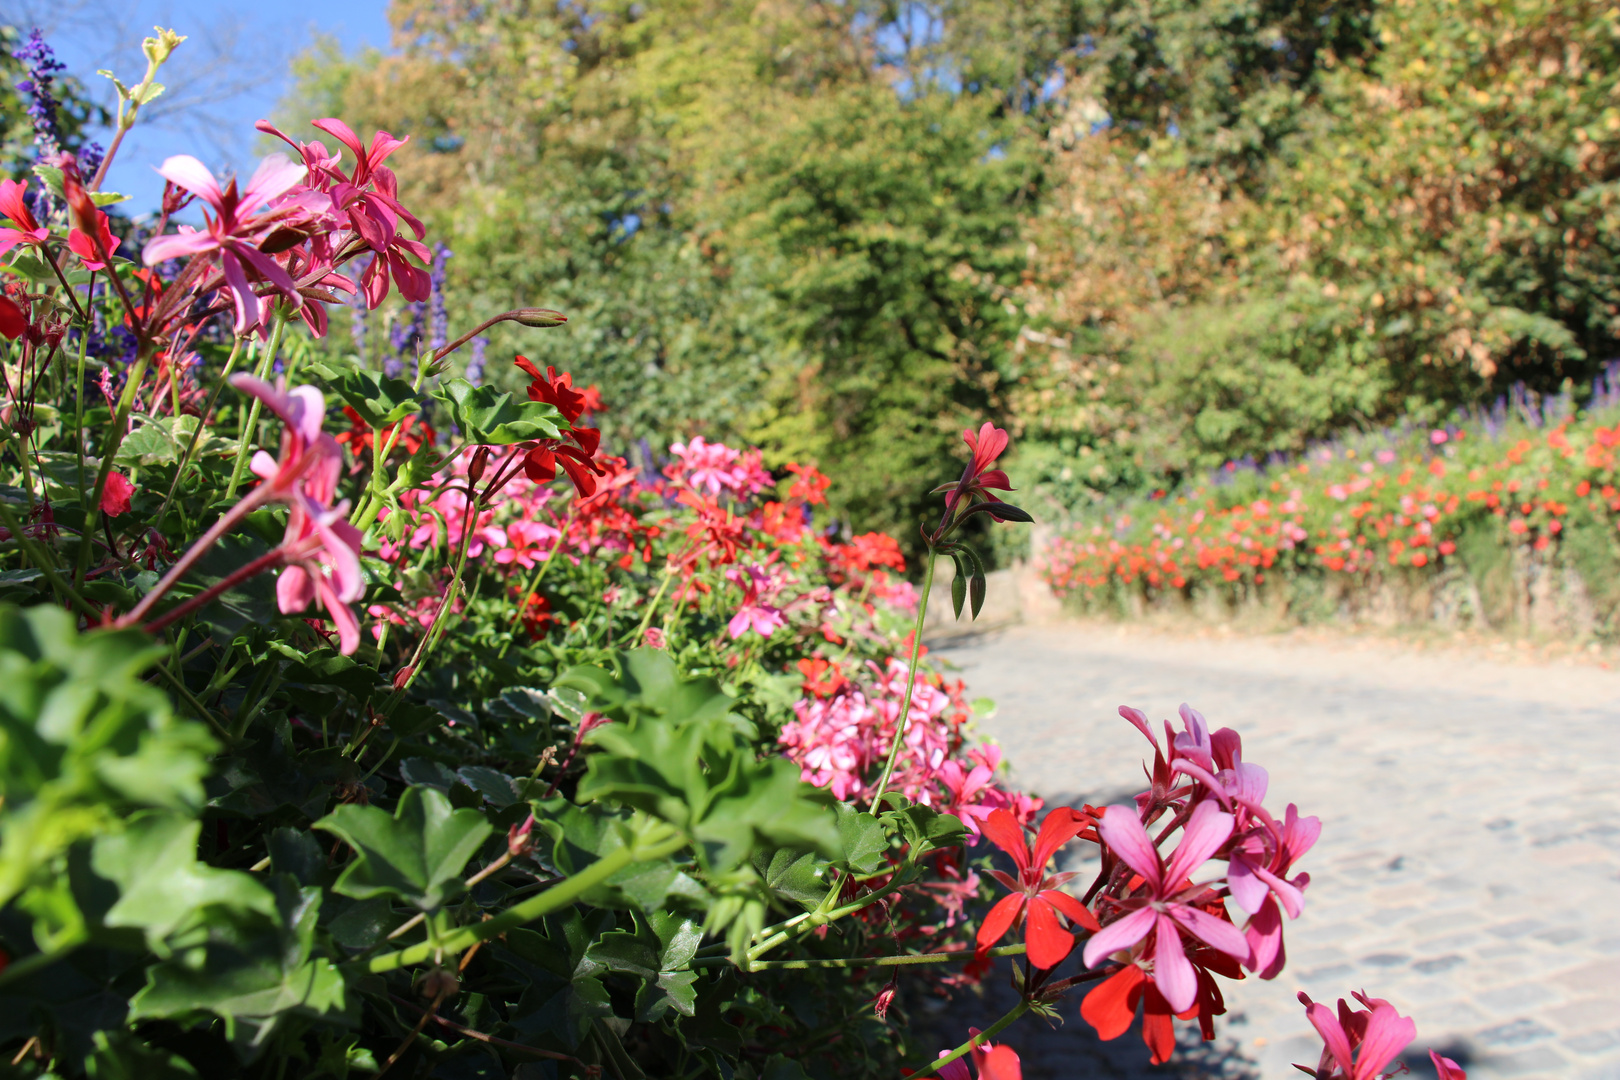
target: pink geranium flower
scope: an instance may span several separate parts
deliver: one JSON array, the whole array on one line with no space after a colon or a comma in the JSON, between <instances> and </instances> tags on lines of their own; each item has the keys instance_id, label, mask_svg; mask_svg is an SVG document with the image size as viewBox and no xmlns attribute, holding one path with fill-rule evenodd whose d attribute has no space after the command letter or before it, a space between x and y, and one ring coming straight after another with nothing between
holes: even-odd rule
<instances>
[{"instance_id":1,"label":"pink geranium flower","mask_svg":"<svg viewBox=\"0 0 1620 1080\"><path fill-rule=\"evenodd\" d=\"M1249 945L1237 927L1184 902L1204 890L1202 886L1187 886L1188 879L1229 838L1235 820L1212 802L1202 802L1188 817L1180 844L1167 862L1162 859L1132 807L1110 805L1097 829L1104 844L1144 880L1139 894L1120 903L1121 917L1103 927L1086 945L1083 962L1090 968L1116 951L1130 948L1154 932L1154 981L1174 1012L1181 1013L1192 1007L1197 994L1197 979L1181 939L1181 931L1241 961L1249 955Z\"/></svg>"},{"instance_id":2,"label":"pink geranium flower","mask_svg":"<svg viewBox=\"0 0 1620 1080\"><path fill-rule=\"evenodd\" d=\"M142 260L149 266L171 259L217 253L226 285L232 294L236 312L235 332L242 334L264 323L264 307L250 280L249 271L269 282L296 310L303 301L291 276L272 256L260 250L260 244L291 217L308 214L308 208L296 200L285 200L271 208L269 204L290 192L305 177L305 167L291 163L283 154L267 156L241 192L233 177L224 188L201 162L187 154L169 157L159 171L166 179L200 197L214 212L204 212L205 228L198 230L182 225L177 233L158 236L146 243Z\"/></svg>"},{"instance_id":3,"label":"pink geranium flower","mask_svg":"<svg viewBox=\"0 0 1620 1080\"><path fill-rule=\"evenodd\" d=\"M1320 835L1321 824L1317 817L1300 818L1296 805L1288 804L1283 824L1279 824L1257 804L1250 804L1259 824L1245 833L1231 850L1227 883L1234 902L1251 916L1244 934L1250 945L1250 955L1243 963L1263 979L1275 978L1285 964L1281 913L1286 910L1289 918L1298 918L1304 907L1303 892L1311 878L1303 872L1290 881L1286 876L1293 863L1309 851Z\"/></svg>"},{"instance_id":4,"label":"pink geranium flower","mask_svg":"<svg viewBox=\"0 0 1620 1080\"><path fill-rule=\"evenodd\" d=\"M1318 1080L1378 1080L1385 1076L1385 1069L1415 1038L1416 1026L1411 1018L1401 1016L1388 1001L1366 997L1362 992L1352 995L1367 1008L1355 1011L1341 998L1336 1012L1314 1002L1302 991L1297 997L1307 1008L1307 1017L1325 1042L1317 1068L1295 1066Z\"/></svg>"},{"instance_id":5,"label":"pink geranium flower","mask_svg":"<svg viewBox=\"0 0 1620 1080\"><path fill-rule=\"evenodd\" d=\"M769 638L775 630L787 625L781 609L767 602L767 597L775 592L775 583L764 567L755 565L743 568L731 567L725 571L726 578L744 589L744 601L728 623L728 631L732 639L740 639L750 628L763 637Z\"/></svg>"}]
</instances>

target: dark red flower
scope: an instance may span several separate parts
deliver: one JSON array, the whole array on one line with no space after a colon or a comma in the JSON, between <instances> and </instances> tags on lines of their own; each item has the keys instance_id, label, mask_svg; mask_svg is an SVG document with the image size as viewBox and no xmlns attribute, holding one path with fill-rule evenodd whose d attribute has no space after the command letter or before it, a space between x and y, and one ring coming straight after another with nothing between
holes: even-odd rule
<instances>
[{"instance_id":1,"label":"dark red flower","mask_svg":"<svg viewBox=\"0 0 1620 1080\"><path fill-rule=\"evenodd\" d=\"M7 297L0 295L0 334L9 339L14 340L26 333L29 325L28 315L20 306Z\"/></svg>"}]
</instances>

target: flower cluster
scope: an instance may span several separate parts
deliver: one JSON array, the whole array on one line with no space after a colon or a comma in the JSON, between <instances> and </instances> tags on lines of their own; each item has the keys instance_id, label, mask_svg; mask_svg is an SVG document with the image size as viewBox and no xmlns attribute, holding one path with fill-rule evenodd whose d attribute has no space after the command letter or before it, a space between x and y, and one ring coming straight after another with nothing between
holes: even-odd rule
<instances>
[{"instance_id":1,"label":"flower cluster","mask_svg":"<svg viewBox=\"0 0 1620 1080\"><path fill-rule=\"evenodd\" d=\"M1094 599L1118 587L1156 595L1203 585L1219 587L1265 583L1269 577L1313 573L1355 580L1399 570L1434 574L1457 556L1459 538L1472 528L1485 528L1504 547L1524 546L1541 553L1559 543L1568 527L1595 529L1612 536L1620 526L1620 476L1615 469L1620 423L1590 414L1517 431L1484 421L1438 429L1404 443L1321 448L1298 463L1280 463L1262 471L1222 470L1218 483L1130 506L1060 536L1044 553L1044 577L1060 595Z\"/></svg>"}]
</instances>

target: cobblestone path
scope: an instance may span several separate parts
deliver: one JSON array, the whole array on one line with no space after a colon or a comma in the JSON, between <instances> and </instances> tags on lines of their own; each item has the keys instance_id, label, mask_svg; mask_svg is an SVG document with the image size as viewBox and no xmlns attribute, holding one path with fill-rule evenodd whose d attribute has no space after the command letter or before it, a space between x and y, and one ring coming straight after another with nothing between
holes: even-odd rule
<instances>
[{"instance_id":1,"label":"cobblestone path","mask_svg":"<svg viewBox=\"0 0 1620 1080\"><path fill-rule=\"evenodd\" d=\"M1304 915L1286 928L1289 965L1272 983L1251 979L1230 986L1218 1045L1199 1046L1194 1033L1169 1066L1150 1068L1137 1031L1106 1045L1096 1041L1071 998L1055 1031L1028 1019L1008 1033L1032 1080L1095 1076L1298 1077L1289 1062L1313 1062L1319 1046L1294 996L1299 989L1328 1002L1361 988L1415 1017L1420 1032L1407 1058L1414 1076L1432 1076L1425 1050L1432 1045L1465 1065L1471 1079L1620 1080L1620 680L1620 674L1574 666L1519 666L1480 656L1442 656L1382 646L1199 641L1071 627L1017 628L938 648L967 678L971 695L991 696L999 708L982 730L1004 746L1016 782L1056 803L1121 801L1140 789L1144 739L1114 711L1122 703L1171 719L1182 700L1242 734L1245 757L1270 771L1268 805L1278 812L1290 801L1323 820L1322 838L1300 867L1312 874ZM999 969L984 1003L968 998L948 1013L952 1027L983 1026L1011 994Z\"/></svg>"}]
</instances>

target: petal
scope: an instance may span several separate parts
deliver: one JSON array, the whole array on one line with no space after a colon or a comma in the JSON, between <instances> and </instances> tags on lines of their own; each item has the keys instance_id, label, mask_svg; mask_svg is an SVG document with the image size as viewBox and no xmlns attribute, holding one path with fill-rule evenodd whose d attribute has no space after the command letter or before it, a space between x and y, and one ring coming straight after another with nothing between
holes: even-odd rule
<instances>
[{"instance_id":1,"label":"petal","mask_svg":"<svg viewBox=\"0 0 1620 1080\"><path fill-rule=\"evenodd\" d=\"M976 938L977 947L981 950L990 948L1005 935L1015 922L1025 902L1025 897L1021 894L1013 894L1003 898L993 907L979 928Z\"/></svg>"},{"instance_id":2,"label":"petal","mask_svg":"<svg viewBox=\"0 0 1620 1080\"><path fill-rule=\"evenodd\" d=\"M1153 980L1174 1013L1183 1012L1192 1006L1196 998L1197 980L1191 964L1187 959L1176 922L1167 915L1159 914L1156 918ZM1244 955L1248 952L1245 944Z\"/></svg>"},{"instance_id":3,"label":"petal","mask_svg":"<svg viewBox=\"0 0 1620 1080\"><path fill-rule=\"evenodd\" d=\"M218 211L223 206L223 194L216 179L209 169L192 155L176 155L167 158L157 170L162 176L206 201Z\"/></svg>"},{"instance_id":4,"label":"petal","mask_svg":"<svg viewBox=\"0 0 1620 1080\"><path fill-rule=\"evenodd\" d=\"M238 391L258 398L282 420L290 425L296 426L293 404L287 396L270 384L249 374L238 373L231 376L228 381Z\"/></svg>"},{"instance_id":5,"label":"petal","mask_svg":"<svg viewBox=\"0 0 1620 1080\"><path fill-rule=\"evenodd\" d=\"M1166 865L1164 876L1167 886L1173 887L1190 878L1230 836L1235 822L1233 815L1223 812L1212 802L1205 801L1196 808L1185 825L1179 846Z\"/></svg>"},{"instance_id":6,"label":"petal","mask_svg":"<svg viewBox=\"0 0 1620 1080\"><path fill-rule=\"evenodd\" d=\"M1240 909L1252 915L1260 910L1269 894L1266 884L1256 876L1254 863L1246 853L1234 852L1229 864L1227 882L1232 897Z\"/></svg>"},{"instance_id":7,"label":"petal","mask_svg":"<svg viewBox=\"0 0 1620 1080\"><path fill-rule=\"evenodd\" d=\"M291 388L284 396L288 404L288 415L284 417L306 443L311 446L319 440L325 416L325 404L324 397L318 388L310 385L302 385Z\"/></svg>"},{"instance_id":8,"label":"petal","mask_svg":"<svg viewBox=\"0 0 1620 1080\"><path fill-rule=\"evenodd\" d=\"M1025 933L1028 959L1034 967L1044 970L1053 968L1068 956L1074 945L1074 936L1063 929L1059 923L1053 905L1038 896L1029 902Z\"/></svg>"},{"instance_id":9,"label":"petal","mask_svg":"<svg viewBox=\"0 0 1620 1080\"><path fill-rule=\"evenodd\" d=\"M1152 731L1145 713L1138 709L1122 705L1118 707L1119 715L1137 727L1158 751L1159 743Z\"/></svg>"},{"instance_id":10,"label":"petal","mask_svg":"<svg viewBox=\"0 0 1620 1080\"><path fill-rule=\"evenodd\" d=\"M357 168L366 162L365 149L358 137L349 126L340 119L329 118L311 120L311 126L326 132L336 138L351 151L357 160Z\"/></svg>"},{"instance_id":11,"label":"petal","mask_svg":"<svg viewBox=\"0 0 1620 1080\"><path fill-rule=\"evenodd\" d=\"M997 846L1013 858L1021 872L1030 869L1030 855L1024 832L1013 815L1004 809L997 809L986 818L983 827L985 835Z\"/></svg>"},{"instance_id":12,"label":"petal","mask_svg":"<svg viewBox=\"0 0 1620 1080\"><path fill-rule=\"evenodd\" d=\"M229 250L222 252L221 264L224 276L232 294L237 314L235 329L238 336L244 335L262 321L262 310L259 299L253 290L240 263Z\"/></svg>"},{"instance_id":13,"label":"petal","mask_svg":"<svg viewBox=\"0 0 1620 1080\"><path fill-rule=\"evenodd\" d=\"M1084 949L1083 962L1087 968L1095 967L1099 961L1120 950L1129 948L1143 939L1154 926L1157 915L1151 907L1141 907L1120 919L1104 927L1090 938Z\"/></svg>"},{"instance_id":14,"label":"petal","mask_svg":"<svg viewBox=\"0 0 1620 1080\"><path fill-rule=\"evenodd\" d=\"M979 1063L979 1080L1022 1080L1021 1063L1016 1053L1009 1046L1001 1045L991 1048Z\"/></svg>"},{"instance_id":15,"label":"petal","mask_svg":"<svg viewBox=\"0 0 1620 1080\"><path fill-rule=\"evenodd\" d=\"M310 575L301 565L295 563L284 568L277 579L276 587L278 607L283 614L292 614L306 610L315 597L314 585Z\"/></svg>"},{"instance_id":16,"label":"petal","mask_svg":"<svg viewBox=\"0 0 1620 1080\"><path fill-rule=\"evenodd\" d=\"M1247 958L1249 947L1243 935L1233 924L1199 909L1182 904L1168 904L1165 912L1195 937L1209 945L1240 960Z\"/></svg>"},{"instance_id":17,"label":"petal","mask_svg":"<svg viewBox=\"0 0 1620 1080\"><path fill-rule=\"evenodd\" d=\"M1290 918L1298 918L1303 909L1303 894L1301 888L1286 880L1278 877L1265 868L1257 868L1256 875L1276 896L1288 913ZM1309 881L1308 875L1303 874L1299 876L1303 883Z\"/></svg>"},{"instance_id":18,"label":"petal","mask_svg":"<svg viewBox=\"0 0 1620 1080\"><path fill-rule=\"evenodd\" d=\"M1467 1074L1454 1060L1443 1057L1431 1049L1430 1054L1431 1060L1437 1074L1437 1080L1467 1080Z\"/></svg>"},{"instance_id":19,"label":"petal","mask_svg":"<svg viewBox=\"0 0 1620 1080\"><path fill-rule=\"evenodd\" d=\"M224 245L228 251L247 263L263 277L284 294L290 305L295 309L302 304L302 296L297 290L296 284L284 268L274 259L248 244L233 240L227 240Z\"/></svg>"},{"instance_id":20,"label":"petal","mask_svg":"<svg viewBox=\"0 0 1620 1080\"><path fill-rule=\"evenodd\" d=\"M1274 978L1281 972L1286 961L1281 914L1274 899L1268 897L1267 901L1249 921L1244 931L1244 935L1250 947L1250 954L1244 961L1244 966L1266 980Z\"/></svg>"},{"instance_id":21,"label":"petal","mask_svg":"<svg viewBox=\"0 0 1620 1080\"><path fill-rule=\"evenodd\" d=\"M1159 890L1163 877L1159 856L1140 821L1134 808L1116 805L1108 808L1098 826L1098 832L1101 839L1120 859L1144 878L1155 891Z\"/></svg>"},{"instance_id":22,"label":"petal","mask_svg":"<svg viewBox=\"0 0 1620 1080\"><path fill-rule=\"evenodd\" d=\"M1049 903L1068 918L1074 924L1094 932L1098 931L1100 927L1093 913L1082 904L1077 898L1056 889L1049 889L1039 894L1039 898Z\"/></svg>"},{"instance_id":23,"label":"petal","mask_svg":"<svg viewBox=\"0 0 1620 1080\"><path fill-rule=\"evenodd\" d=\"M279 463L264 450L258 450L250 460L250 470L256 475L265 480L271 480L279 473Z\"/></svg>"},{"instance_id":24,"label":"petal","mask_svg":"<svg viewBox=\"0 0 1620 1080\"><path fill-rule=\"evenodd\" d=\"M1359 1048L1354 1077L1371 1079L1382 1075L1385 1067L1412 1042L1416 1034L1415 1022L1410 1017L1401 1017L1393 1006L1379 1003L1368 1018L1366 1032Z\"/></svg>"},{"instance_id":25,"label":"petal","mask_svg":"<svg viewBox=\"0 0 1620 1080\"><path fill-rule=\"evenodd\" d=\"M206 231L201 231L182 226L180 232L153 237L143 248L142 261L149 266L174 258L182 258L217 248L218 244L214 237Z\"/></svg>"},{"instance_id":26,"label":"petal","mask_svg":"<svg viewBox=\"0 0 1620 1080\"><path fill-rule=\"evenodd\" d=\"M1233 770L1235 777L1226 785L1235 798L1258 804L1263 801L1268 788L1269 778L1267 771L1260 765L1238 762Z\"/></svg>"},{"instance_id":27,"label":"petal","mask_svg":"<svg viewBox=\"0 0 1620 1080\"><path fill-rule=\"evenodd\" d=\"M1312 1003L1307 1006L1307 1018L1322 1038L1326 1048L1338 1064L1345 1077L1355 1076L1350 1044L1344 1029L1332 1010L1320 1004Z\"/></svg>"},{"instance_id":28,"label":"petal","mask_svg":"<svg viewBox=\"0 0 1620 1080\"><path fill-rule=\"evenodd\" d=\"M317 578L317 587L321 595L321 599L331 618L338 633L340 646L339 651L343 656L351 655L357 650L360 643L360 628L356 617L351 608L337 597L325 580Z\"/></svg>"},{"instance_id":29,"label":"petal","mask_svg":"<svg viewBox=\"0 0 1620 1080\"><path fill-rule=\"evenodd\" d=\"M1111 1040L1125 1033L1134 1020L1143 982L1146 976L1137 964L1127 964L1116 973L1089 992L1082 1002L1080 1014L1097 1032L1102 1040Z\"/></svg>"},{"instance_id":30,"label":"petal","mask_svg":"<svg viewBox=\"0 0 1620 1080\"><path fill-rule=\"evenodd\" d=\"M1029 866L1033 870L1041 870L1045 867L1057 849L1065 844L1086 827L1089 822L1087 817L1070 807L1058 807L1047 814L1039 830Z\"/></svg>"},{"instance_id":31,"label":"petal","mask_svg":"<svg viewBox=\"0 0 1620 1080\"><path fill-rule=\"evenodd\" d=\"M248 183L236 210L239 217L249 214L275 198L283 194L303 180L307 172L305 165L294 163L284 154L276 153L264 158Z\"/></svg>"}]
</instances>

